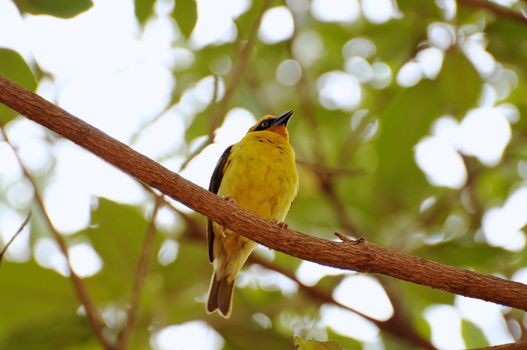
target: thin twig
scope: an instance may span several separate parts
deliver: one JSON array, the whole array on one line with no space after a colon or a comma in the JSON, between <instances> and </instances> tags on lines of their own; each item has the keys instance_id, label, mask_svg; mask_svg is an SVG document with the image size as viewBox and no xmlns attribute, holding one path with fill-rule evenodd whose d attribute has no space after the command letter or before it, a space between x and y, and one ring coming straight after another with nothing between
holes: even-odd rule
<instances>
[{"instance_id":1,"label":"thin twig","mask_svg":"<svg viewBox=\"0 0 527 350\"><path fill-rule=\"evenodd\" d=\"M299 97L300 106L302 113L309 125L313 147L312 148L316 162L320 164L325 164L322 145L323 145L316 118L315 111L314 113L315 107L312 102L313 98L310 89L310 83L309 85L306 75L306 71L301 75L300 79L296 85L297 93ZM290 58L295 59L293 52L293 44L296 38L297 32L295 29L292 37L287 42L287 47Z\"/></svg>"},{"instance_id":2,"label":"thin twig","mask_svg":"<svg viewBox=\"0 0 527 350\"><path fill-rule=\"evenodd\" d=\"M213 143L214 139L214 134L215 130L210 127L209 134L206 140L200 145L191 153L188 155L180 167L180 171L184 170L192 160L204 150L208 146ZM218 97L219 83L219 78L215 74L214 79L214 86L211 101L209 106L215 105ZM222 104L228 102L223 102L226 99L223 99Z\"/></svg>"},{"instance_id":3,"label":"thin twig","mask_svg":"<svg viewBox=\"0 0 527 350\"><path fill-rule=\"evenodd\" d=\"M472 349L473 350L523 350L527 349L527 342L519 342L515 343L512 343L494 346Z\"/></svg>"},{"instance_id":4,"label":"thin twig","mask_svg":"<svg viewBox=\"0 0 527 350\"><path fill-rule=\"evenodd\" d=\"M249 262L258 264L267 269L274 271L283 275L294 281L300 287L304 294L321 303L330 303L345 309L358 315L375 324L384 333L389 334L394 337L425 349L432 350L436 348L430 342L414 331L413 328L402 325L392 321L392 319L385 321L380 321L337 301L328 293L315 286L309 286L300 281L294 274L277 265L252 254L249 258ZM203 226L193 217L179 210L169 202L164 203L183 219L187 224L189 235L194 239L198 239L204 242L206 237ZM350 243L362 242L362 240L351 240L347 237L341 239L350 241Z\"/></svg>"},{"instance_id":5,"label":"thin twig","mask_svg":"<svg viewBox=\"0 0 527 350\"><path fill-rule=\"evenodd\" d=\"M316 287L308 286L301 281L292 273L272 263L253 254L250 256L249 261L258 264L265 268L282 274L296 283L304 293L304 294L321 303L329 303L352 312L373 323L382 331L396 338L428 350L436 349L430 342L415 332L413 328L407 327L400 327L390 319L386 321L380 321L338 301L330 294Z\"/></svg>"},{"instance_id":6,"label":"thin twig","mask_svg":"<svg viewBox=\"0 0 527 350\"><path fill-rule=\"evenodd\" d=\"M260 26L261 20L264 13L270 5L270 0L266 0L263 5L249 33L246 43L240 51L237 58L236 63L231 75L223 97L219 103L218 108L211 118L211 122L207 139L203 144L190 154L182 165L180 171L184 170L193 159L199 154L209 145L213 143L215 139L215 131L223 122L230 102L239 84L247 66L250 55L255 44L258 30Z\"/></svg>"},{"instance_id":7,"label":"thin twig","mask_svg":"<svg viewBox=\"0 0 527 350\"><path fill-rule=\"evenodd\" d=\"M296 86L300 101L302 112L309 125L313 147L314 156L318 164L326 164L325 157L322 151L322 145L321 136L319 132L319 128L315 113L315 107L312 102L313 98L310 92L309 83L305 74L303 74ZM316 174L318 178L324 194L336 213L339 221L345 230L351 235L358 236L360 231L349 216L346 208L339 198L335 190L333 181L331 176L323 171L318 171ZM295 35L288 41L288 49L290 57L294 58L292 47Z\"/></svg>"},{"instance_id":8,"label":"thin twig","mask_svg":"<svg viewBox=\"0 0 527 350\"><path fill-rule=\"evenodd\" d=\"M391 319L387 321L380 321L375 319L337 301L329 294L316 287L304 285L295 275L272 263L264 260L253 254L249 258L251 262L256 263L266 268L282 274L296 282L304 292L308 296L325 303L331 303L363 317L377 325L382 332L389 334L399 339L430 350L435 349L431 343L414 331L413 328L398 324ZM163 204L172 210L181 218L185 221L189 234L192 238L204 241L206 237L203 225L194 217L181 211L163 197ZM338 233L335 233L341 236L341 240L353 243L362 242L364 239L352 240ZM145 190L156 195L156 191L146 185L142 184Z\"/></svg>"},{"instance_id":9,"label":"thin twig","mask_svg":"<svg viewBox=\"0 0 527 350\"><path fill-rule=\"evenodd\" d=\"M358 315L377 325L381 331L391 335L397 338L421 347L425 349L436 349L433 345L424 338L407 327L401 332L400 327L390 320L386 321L380 321L373 318L335 300L330 294L323 291L316 287L305 285L293 274L280 267L253 254L249 258L250 262L258 264L265 268L281 274L289 278L299 285L306 295L323 303L331 303L345 309ZM163 205L167 206L186 222L189 234L195 239L204 241L206 235L202 224L192 216L181 211L170 202L163 198ZM364 239L353 240L337 232L335 233L342 241L353 243L362 242ZM145 190L155 195L156 191L146 185L142 184Z\"/></svg>"},{"instance_id":10,"label":"thin twig","mask_svg":"<svg viewBox=\"0 0 527 350\"><path fill-rule=\"evenodd\" d=\"M143 246L136 273L126 322L119 336L118 349L122 350L126 349L128 344L134 327L137 314L143 286L147 275L152 253L152 249L156 231L155 220L159 209L164 201L162 194L156 197L155 205L144 238Z\"/></svg>"},{"instance_id":11,"label":"thin twig","mask_svg":"<svg viewBox=\"0 0 527 350\"><path fill-rule=\"evenodd\" d=\"M344 143L341 148L341 151L338 158L338 164L346 165L355 153L359 145L363 139L365 132L367 128L375 119L375 114L368 110L368 114L363 117L355 128L350 131Z\"/></svg>"},{"instance_id":12,"label":"thin twig","mask_svg":"<svg viewBox=\"0 0 527 350\"><path fill-rule=\"evenodd\" d=\"M333 167L324 165L311 163L303 160L296 159L296 163L302 166L315 172L322 172L328 176L359 176L367 173L362 169L350 169Z\"/></svg>"},{"instance_id":13,"label":"thin twig","mask_svg":"<svg viewBox=\"0 0 527 350\"><path fill-rule=\"evenodd\" d=\"M69 254L67 246L61 235L54 226L45 208L43 200L38 191L38 188L35 181L23 163L17 151L15 146L11 143L7 133L4 128L4 125L0 123L0 129L5 141L12 149L24 175L31 184L33 188L35 201L36 201L41 213L58 245L60 250L64 256L70 273L70 278L72 282L78 298L84 308L90 325L96 337L104 348L108 350L114 350L115 346L107 339L104 333L105 326L98 312L96 307L91 300L82 279L77 275L73 269L69 258Z\"/></svg>"},{"instance_id":14,"label":"thin twig","mask_svg":"<svg viewBox=\"0 0 527 350\"><path fill-rule=\"evenodd\" d=\"M361 236L361 231L355 223L350 217L346 206L339 196L336 190L332 174L326 173L322 171L315 171L323 190L322 192L330 204L341 226L345 229L348 234L357 237ZM317 161L322 164L326 164L325 156L322 151L322 146L318 123L315 113L315 107L312 102L313 98L310 91L308 78L303 74L300 80L297 84L297 90L300 97L300 102L302 110L308 121L314 142L314 155ZM342 157L339 160L339 164L346 164L345 160L349 160L351 154L355 149L367 126L374 118L373 112L362 119L360 124L353 132L348 142L343 149L346 150L346 159ZM394 314L392 318L386 322L394 323L395 319L401 321L402 325L397 325L401 334L406 334L410 337L417 337L417 339L423 339L416 332L414 328L405 318L401 309L394 305ZM293 38L290 39L288 48L291 58L294 58L292 47ZM340 235L342 240L349 239L347 236ZM389 295L389 291L386 292L391 300L394 297ZM362 242L359 240L351 242Z\"/></svg>"},{"instance_id":15,"label":"thin twig","mask_svg":"<svg viewBox=\"0 0 527 350\"><path fill-rule=\"evenodd\" d=\"M523 14L496 4L490 2L485 0L459 0L460 3L471 7L488 10L488 11L492 12L501 17L512 20L517 21L524 24L527 24L527 17Z\"/></svg>"},{"instance_id":16,"label":"thin twig","mask_svg":"<svg viewBox=\"0 0 527 350\"><path fill-rule=\"evenodd\" d=\"M233 96L244 73L250 56L256 42L257 35L263 15L270 5L270 0L265 0L251 28L246 43L240 52L237 59L237 63L231 75L229 83L225 92L225 94L217 112L211 119L211 130L215 130L223 121L227 108L228 103Z\"/></svg>"},{"instance_id":17,"label":"thin twig","mask_svg":"<svg viewBox=\"0 0 527 350\"><path fill-rule=\"evenodd\" d=\"M22 223L18 229L8 242L6 244L0 253L0 265L1 263L4 255L9 247L19 234L23 231L24 227L28 224L29 221L31 216L31 212L29 212L26 218Z\"/></svg>"},{"instance_id":18,"label":"thin twig","mask_svg":"<svg viewBox=\"0 0 527 350\"><path fill-rule=\"evenodd\" d=\"M216 117L217 118L221 118L220 114L215 114L215 115L211 121L209 130L209 134L208 136L209 140L214 140L215 136L214 134L216 130L220 123L217 123ZM214 86L211 104L212 105L216 102L218 98L219 86L219 78L216 74L214 77ZM227 89L233 89L233 84L237 85L239 83L238 82L232 79L231 79L229 83L229 88ZM227 102L225 102L224 103L225 97L222 101L222 104L229 102L231 96L227 97ZM236 71L243 68L244 67L238 66L236 67ZM241 58L241 54L240 52L240 56ZM221 110L221 105L220 108Z\"/></svg>"},{"instance_id":19,"label":"thin twig","mask_svg":"<svg viewBox=\"0 0 527 350\"><path fill-rule=\"evenodd\" d=\"M141 135L144 131L146 129L153 125L155 123L172 108L175 106L175 102L166 108L159 112L154 116L152 118L145 121L138 127L130 137L129 140L129 144L131 145L135 145L138 141Z\"/></svg>"},{"instance_id":20,"label":"thin twig","mask_svg":"<svg viewBox=\"0 0 527 350\"><path fill-rule=\"evenodd\" d=\"M190 154L187 157L180 167L180 172L184 170L193 159L198 155L208 146L214 142L209 138L207 140L200 145Z\"/></svg>"},{"instance_id":21,"label":"thin twig","mask_svg":"<svg viewBox=\"0 0 527 350\"><path fill-rule=\"evenodd\" d=\"M338 195L333 182L329 177L325 176L319 176L319 180L322 188L323 189L323 193L333 209L341 226L346 230L348 234L357 237L361 235L361 231L352 220L348 214L346 207Z\"/></svg>"}]
</instances>

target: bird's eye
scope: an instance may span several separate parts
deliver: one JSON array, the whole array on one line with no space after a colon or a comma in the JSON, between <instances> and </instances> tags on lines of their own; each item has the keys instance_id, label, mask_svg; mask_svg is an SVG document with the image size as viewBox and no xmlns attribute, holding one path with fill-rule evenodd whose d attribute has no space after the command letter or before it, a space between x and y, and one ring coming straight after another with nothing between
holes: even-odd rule
<instances>
[{"instance_id":1,"label":"bird's eye","mask_svg":"<svg viewBox=\"0 0 527 350\"><path fill-rule=\"evenodd\" d=\"M270 126L270 122L267 120L265 121L263 121L260 125L261 128L268 128Z\"/></svg>"}]
</instances>

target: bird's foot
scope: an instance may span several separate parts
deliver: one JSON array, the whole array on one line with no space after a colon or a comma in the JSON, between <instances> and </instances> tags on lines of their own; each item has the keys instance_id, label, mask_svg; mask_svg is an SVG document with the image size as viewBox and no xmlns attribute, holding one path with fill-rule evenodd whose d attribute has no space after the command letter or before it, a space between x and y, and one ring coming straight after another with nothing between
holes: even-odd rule
<instances>
[{"instance_id":1,"label":"bird's foot","mask_svg":"<svg viewBox=\"0 0 527 350\"><path fill-rule=\"evenodd\" d=\"M235 199L231 196L223 196L222 198L226 201L232 204L236 204ZM221 233L221 235L224 239L227 235L227 228L226 228L222 226L220 231Z\"/></svg>"},{"instance_id":2,"label":"bird's foot","mask_svg":"<svg viewBox=\"0 0 527 350\"><path fill-rule=\"evenodd\" d=\"M226 231L227 229L225 227L221 226L221 228L220 232L222 237L225 238L226 236Z\"/></svg>"},{"instance_id":3,"label":"bird's foot","mask_svg":"<svg viewBox=\"0 0 527 350\"><path fill-rule=\"evenodd\" d=\"M230 203L235 204L236 204L235 199L231 196L223 196L223 199Z\"/></svg>"},{"instance_id":4,"label":"bird's foot","mask_svg":"<svg viewBox=\"0 0 527 350\"><path fill-rule=\"evenodd\" d=\"M277 220L273 220L273 223L278 225L279 227L284 229L288 229L288 224L286 222L282 222Z\"/></svg>"}]
</instances>

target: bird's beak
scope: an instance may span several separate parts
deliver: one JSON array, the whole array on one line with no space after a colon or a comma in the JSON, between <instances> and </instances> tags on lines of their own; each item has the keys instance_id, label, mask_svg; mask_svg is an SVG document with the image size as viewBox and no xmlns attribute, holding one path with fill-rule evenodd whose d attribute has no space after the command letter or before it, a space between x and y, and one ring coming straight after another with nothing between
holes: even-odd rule
<instances>
[{"instance_id":1,"label":"bird's beak","mask_svg":"<svg viewBox=\"0 0 527 350\"><path fill-rule=\"evenodd\" d=\"M283 114L274 120L272 126L276 126L283 125L284 127L288 125L287 124L290 118L293 114L293 111L291 110Z\"/></svg>"}]
</instances>

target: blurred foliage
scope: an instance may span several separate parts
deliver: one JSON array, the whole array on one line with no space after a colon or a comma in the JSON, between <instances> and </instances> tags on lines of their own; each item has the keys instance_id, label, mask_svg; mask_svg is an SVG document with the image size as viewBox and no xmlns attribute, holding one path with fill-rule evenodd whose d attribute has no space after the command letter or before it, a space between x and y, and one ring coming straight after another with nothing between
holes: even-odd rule
<instances>
[{"instance_id":1,"label":"blurred foliage","mask_svg":"<svg viewBox=\"0 0 527 350\"><path fill-rule=\"evenodd\" d=\"M173 18L175 19L181 32L187 37L189 37L196 23L197 19L197 7L196 0L180 0L176 2L176 6L172 13Z\"/></svg>"},{"instance_id":2,"label":"blurred foliage","mask_svg":"<svg viewBox=\"0 0 527 350\"><path fill-rule=\"evenodd\" d=\"M434 1L397 0L401 16L380 24L372 23L363 18L353 23L330 23L318 21L309 11L300 10L304 1L288 1L299 7L293 12L296 28L293 38L272 45L257 39L240 83L228 104L228 108L240 106L260 115L294 109L296 116L290 126L291 140L301 161L332 169L360 169L360 175L333 174L329 176L336 195L324 194L323 176L308 166L299 165L301 182L299 194L288 216L288 224L295 229L330 239L335 231L345 232L349 229L336 212L339 208L344 210L363 236L380 244L431 260L510 278L515 271L527 265L526 254L488 245L481 233L482 218L489 207L502 206L512 191L525 183L525 162L527 158L527 90L525 64L527 60L527 25L458 1L458 13L448 22ZM145 349L151 346L150 336L166 326L196 320L204 320L224 338L224 349L292 349L360 349L362 342L339 333L320 322L319 306L327 301L300 290L289 294L253 281L235 291L233 315L229 320L206 314L203 305L211 271L204 242L196 237L194 228L182 222L177 232L156 232L152 263L144 285L131 349ZM497 84L493 78L479 74L460 46L455 44L446 49L441 71L434 79L423 79L411 87L403 87L396 83L397 72L423 48L428 47L427 32L432 23L448 23L456 28L479 33L486 41L486 49L500 66L514 72L516 79L508 94L499 98L499 103L511 103L517 108L521 117L512 127L513 137L499 165L487 166L472 157L463 156L470 181L458 189L431 185L413 157L416 144L431 133L432 126L441 116L450 115L460 122L468 111L479 106L484 84ZM99 346L88 325L69 279L30 260L23 263L4 261L0 267L0 349L95 349ZM148 222L144 203L133 208L100 197L92 208L90 228L65 237L69 244L84 242L91 244L105 264L100 272L84 280L96 304L104 313L109 335L114 339L118 336L128 304ZM253 1L250 7L234 21L238 40L193 50L189 42L197 21L196 0L177 0L170 15L182 35L173 46L191 49L195 60L189 68L172 71L177 83L172 94L171 106L180 102L184 94L202 79L216 74L211 67L217 62L232 62L231 74L239 62L238 54L262 8L263 1ZM350 110L324 107L319 98L320 75L332 71L344 71L346 55L344 47L352 38L365 38L375 45L374 53L367 59L368 63L387 63L393 76L390 83L382 87L361 83L362 99L359 106ZM423 315L434 304L453 304L455 295L399 281L391 281L389 291L399 302L396 310L421 337L431 340L431 328ZM275 81L276 69L285 59L296 58L295 40L306 33L319 40L322 47L318 57L308 64L302 62L302 79L290 87ZM67 18L88 10L92 4L90 0L14 0L21 13L50 15ZM26 62L17 52L0 48L0 74L33 91L40 68L35 61ZM191 145L209 134L210 119L222 101L206 105L188 120L184 148L176 156L186 156ZM485 347L489 342L477 325L463 319L461 331L467 347ZM135 14L141 26L156 15L155 0L135 0ZM165 264L159 262L160 249L170 239L179 243L176 261ZM272 264L293 274L301 262L278 252ZM344 276L325 276L314 288L330 296ZM412 344L383 332L378 339L388 349L408 349ZM34 245L37 237L49 237L43 217L34 216L30 242ZM363 129L356 127L356 109L368 110ZM0 105L0 117L5 124L17 115ZM513 312L509 316L525 328L524 312ZM369 138L362 131L376 122L379 128ZM204 230L205 220L197 215L189 214ZM51 175L40 175L39 184L45 187ZM217 81L229 84L229 75L216 76ZM434 199L429 207L423 208L425 199ZM310 338L331 340L320 343ZM318 330L323 337L312 337ZM271 1L272 7L284 4Z\"/></svg>"},{"instance_id":3,"label":"blurred foliage","mask_svg":"<svg viewBox=\"0 0 527 350\"><path fill-rule=\"evenodd\" d=\"M93 4L91 0L13 0L21 13L26 13L36 15L49 15L62 18L71 18L91 8Z\"/></svg>"},{"instance_id":4,"label":"blurred foliage","mask_svg":"<svg viewBox=\"0 0 527 350\"><path fill-rule=\"evenodd\" d=\"M155 0L136 0L134 1L135 7L135 15L138 21L142 24L144 24L146 20L152 16L154 12L154 10Z\"/></svg>"},{"instance_id":5,"label":"blurred foliage","mask_svg":"<svg viewBox=\"0 0 527 350\"><path fill-rule=\"evenodd\" d=\"M467 348L479 348L484 347L489 345L484 335L481 330L472 323L463 319L462 324L462 334L466 344Z\"/></svg>"},{"instance_id":6,"label":"blurred foliage","mask_svg":"<svg viewBox=\"0 0 527 350\"><path fill-rule=\"evenodd\" d=\"M0 75L4 76L16 83L31 91L35 90L37 83L29 66L20 55L16 52L8 49L0 48ZM0 120L5 123L17 116L15 112L3 105L0 105Z\"/></svg>"},{"instance_id":7,"label":"blurred foliage","mask_svg":"<svg viewBox=\"0 0 527 350\"><path fill-rule=\"evenodd\" d=\"M321 342L313 340L304 341L302 338L297 336L296 338L295 336L295 341L296 349L299 350L340 350L342 349L338 343L333 341L327 342Z\"/></svg>"}]
</instances>

